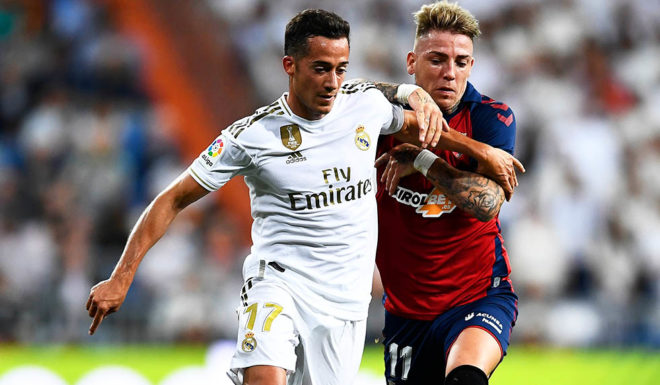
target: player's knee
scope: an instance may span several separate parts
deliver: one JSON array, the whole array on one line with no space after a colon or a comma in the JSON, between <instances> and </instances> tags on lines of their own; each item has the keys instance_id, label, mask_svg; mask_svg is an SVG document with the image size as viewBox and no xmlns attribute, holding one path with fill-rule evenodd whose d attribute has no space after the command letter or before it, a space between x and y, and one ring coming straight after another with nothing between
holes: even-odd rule
<instances>
[{"instance_id":1,"label":"player's knee","mask_svg":"<svg viewBox=\"0 0 660 385\"><path fill-rule=\"evenodd\" d=\"M452 370L447 376L445 380L445 385L488 385L488 378L486 374L480 369L474 366L470 365L461 365Z\"/></svg>"}]
</instances>

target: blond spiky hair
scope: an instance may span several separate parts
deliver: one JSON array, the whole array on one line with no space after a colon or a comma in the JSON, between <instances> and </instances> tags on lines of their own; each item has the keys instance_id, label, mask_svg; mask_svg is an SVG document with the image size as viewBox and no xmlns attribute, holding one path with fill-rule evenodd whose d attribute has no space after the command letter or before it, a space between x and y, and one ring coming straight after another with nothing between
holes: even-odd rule
<instances>
[{"instance_id":1,"label":"blond spiky hair","mask_svg":"<svg viewBox=\"0 0 660 385\"><path fill-rule=\"evenodd\" d=\"M423 36L432 30L448 31L454 33L462 34L470 37L472 41L481 34L478 23L474 16L468 11L458 5L458 3L450 3L446 1L439 1L434 3L423 5L420 10L414 13L415 22L417 26L416 31L416 38Z\"/></svg>"}]
</instances>

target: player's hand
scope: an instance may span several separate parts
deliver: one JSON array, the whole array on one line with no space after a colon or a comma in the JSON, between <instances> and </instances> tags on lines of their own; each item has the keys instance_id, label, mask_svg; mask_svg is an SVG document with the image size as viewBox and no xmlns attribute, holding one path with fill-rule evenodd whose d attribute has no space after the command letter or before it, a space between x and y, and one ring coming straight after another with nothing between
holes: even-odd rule
<instances>
[{"instance_id":1,"label":"player's hand","mask_svg":"<svg viewBox=\"0 0 660 385\"><path fill-rule=\"evenodd\" d=\"M448 132L450 128L444 118L440 109L429 94L420 87L408 96L408 103L415 113L417 118L419 129L419 138L422 148L426 148L430 143L433 148L437 145L443 131Z\"/></svg>"},{"instance_id":2,"label":"player's hand","mask_svg":"<svg viewBox=\"0 0 660 385\"><path fill-rule=\"evenodd\" d=\"M414 160L421 150L419 147L405 143L392 148L389 152L382 155L376 160L375 167L379 168L383 165L387 165L381 176L381 182L385 183L385 188L390 195L394 194L401 178L412 174L416 172L413 166Z\"/></svg>"},{"instance_id":3,"label":"player's hand","mask_svg":"<svg viewBox=\"0 0 660 385\"><path fill-rule=\"evenodd\" d=\"M92 287L86 306L89 315L93 320L88 333L92 336L106 316L117 311L121 306L125 299L129 286L122 283L117 279L110 278L110 279L103 281Z\"/></svg>"},{"instance_id":4,"label":"player's hand","mask_svg":"<svg viewBox=\"0 0 660 385\"><path fill-rule=\"evenodd\" d=\"M503 188L506 200L509 201L513 194L515 188L518 184L516 169L523 173L526 171L521 162L506 151L496 148L491 147L486 153L485 158L479 162L477 172L491 178Z\"/></svg>"}]
</instances>

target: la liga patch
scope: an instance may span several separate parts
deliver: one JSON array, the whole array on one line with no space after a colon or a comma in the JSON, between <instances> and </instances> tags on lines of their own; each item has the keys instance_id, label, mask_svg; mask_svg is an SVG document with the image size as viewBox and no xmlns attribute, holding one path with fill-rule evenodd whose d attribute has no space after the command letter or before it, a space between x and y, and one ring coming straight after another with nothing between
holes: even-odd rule
<instances>
[{"instance_id":1,"label":"la liga patch","mask_svg":"<svg viewBox=\"0 0 660 385\"><path fill-rule=\"evenodd\" d=\"M207 155L212 158L214 158L218 156L222 153L224 146L222 139L217 139L211 144L207 150Z\"/></svg>"}]
</instances>

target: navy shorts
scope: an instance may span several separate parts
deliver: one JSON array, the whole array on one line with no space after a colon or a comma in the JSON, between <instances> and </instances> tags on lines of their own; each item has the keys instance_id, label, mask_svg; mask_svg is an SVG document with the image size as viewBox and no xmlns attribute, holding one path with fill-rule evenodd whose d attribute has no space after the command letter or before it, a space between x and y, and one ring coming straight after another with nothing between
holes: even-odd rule
<instances>
[{"instance_id":1,"label":"navy shorts","mask_svg":"<svg viewBox=\"0 0 660 385\"><path fill-rule=\"evenodd\" d=\"M517 295L512 292L503 290L495 292L490 291L487 296L475 301L452 309L428 321L408 319L385 312L385 325L383 330L385 350L385 374L388 384L444 384L446 361L449 350L462 331L469 327L477 327L487 331L497 339L502 352L502 357L506 355L511 333L517 314Z\"/></svg>"}]
</instances>

